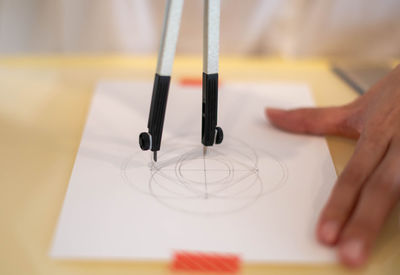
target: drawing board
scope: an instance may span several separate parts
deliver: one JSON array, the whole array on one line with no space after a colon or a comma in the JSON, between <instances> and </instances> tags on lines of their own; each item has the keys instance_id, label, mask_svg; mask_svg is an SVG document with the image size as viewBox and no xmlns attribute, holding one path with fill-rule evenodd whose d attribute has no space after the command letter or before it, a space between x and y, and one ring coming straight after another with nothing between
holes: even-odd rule
<instances>
[{"instance_id":1,"label":"drawing board","mask_svg":"<svg viewBox=\"0 0 400 275\"><path fill-rule=\"evenodd\" d=\"M223 83L220 88L218 122L226 134L223 143L209 148L205 157L201 143L201 86L185 86L175 83L171 85L162 141L157 163L152 162L150 152L141 151L138 144L138 134L147 130L147 118L151 101L152 82L101 82L95 91L59 220L50 254L54 258L87 259L154 260L169 261L175 251L230 253L239 255L246 262L272 262L317 263L334 261L334 253L317 242L314 235L317 218L335 180L336 175L325 139L321 137L290 134L276 129L263 117L265 106L288 108L313 105L311 93L307 85L292 83Z\"/></svg>"}]
</instances>

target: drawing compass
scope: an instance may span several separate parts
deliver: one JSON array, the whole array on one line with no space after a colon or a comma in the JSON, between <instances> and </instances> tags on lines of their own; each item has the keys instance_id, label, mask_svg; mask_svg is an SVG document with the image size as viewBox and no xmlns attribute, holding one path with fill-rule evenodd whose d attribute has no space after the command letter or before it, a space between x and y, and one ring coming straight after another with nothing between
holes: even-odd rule
<instances>
[{"instance_id":1,"label":"drawing compass","mask_svg":"<svg viewBox=\"0 0 400 275\"><path fill-rule=\"evenodd\" d=\"M139 143L142 150L151 150L153 153L153 160L157 162L157 153L160 149L169 89L173 62L175 53L181 18L184 0L167 0L160 49L159 49L157 66L152 94L148 123L148 132L142 132L139 136ZM219 54L219 36L220 14L220 0L204 0L203 53L202 99L202 113L201 142L204 146L203 154L206 154L206 148L215 144L220 144L223 139L223 132L221 128L217 126L218 96L218 76Z\"/></svg>"}]
</instances>

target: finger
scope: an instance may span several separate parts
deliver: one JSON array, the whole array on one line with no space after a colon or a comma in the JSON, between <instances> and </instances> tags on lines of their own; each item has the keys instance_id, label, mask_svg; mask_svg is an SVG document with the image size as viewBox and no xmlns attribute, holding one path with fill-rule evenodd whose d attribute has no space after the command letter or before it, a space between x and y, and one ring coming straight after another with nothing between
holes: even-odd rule
<instances>
[{"instance_id":1,"label":"finger","mask_svg":"<svg viewBox=\"0 0 400 275\"><path fill-rule=\"evenodd\" d=\"M316 108L304 108L285 111L287 110L268 108L265 111L268 118L272 124L281 129L292 132L299 133L303 133L321 135L325 134L334 135L338 135L355 138L359 136L358 132L346 123L350 115L349 110L344 106L342 107Z\"/></svg>"},{"instance_id":2,"label":"finger","mask_svg":"<svg viewBox=\"0 0 400 275\"><path fill-rule=\"evenodd\" d=\"M376 134L374 135L363 135L358 142L354 153L345 169L339 177L332 191L329 199L321 214L317 228L317 236L320 241L328 245L335 244L345 223L351 214L360 193L361 188L368 177L379 163L386 152L389 141L389 136Z\"/></svg>"},{"instance_id":3,"label":"finger","mask_svg":"<svg viewBox=\"0 0 400 275\"><path fill-rule=\"evenodd\" d=\"M344 229L340 237L338 254L342 262L349 266L354 267L360 266L365 262L376 239L387 217L400 198L400 164L400 146L397 144L392 144L389 148L387 153L384 159L375 172L367 181L365 187L361 193L359 200L351 218L346 224Z\"/></svg>"}]
</instances>

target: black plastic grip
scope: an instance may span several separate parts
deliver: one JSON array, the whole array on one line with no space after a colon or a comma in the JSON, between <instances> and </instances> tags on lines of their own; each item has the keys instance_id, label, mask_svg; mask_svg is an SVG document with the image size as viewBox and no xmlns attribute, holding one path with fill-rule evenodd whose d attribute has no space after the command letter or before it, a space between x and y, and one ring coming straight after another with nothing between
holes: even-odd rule
<instances>
[{"instance_id":1,"label":"black plastic grip","mask_svg":"<svg viewBox=\"0 0 400 275\"><path fill-rule=\"evenodd\" d=\"M167 102L170 83L170 76L161 76L156 73L153 89L149 116L148 125L149 134L151 135L151 151L156 151L160 150L160 147L165 115Z\"/></svg>"},{"instance_id":2,"label":"black plastic grip","mask_svg":"<svg viewBox=\"0 0 400 275\"><path fill-rule=\"evenodd\" d=\"M214 144L215 136L215 131L217 123L218 94L218 73L214 74L209 74L203 73L202 88L202 144L205 146L211 146Z\"/></svg>"}]
</instances>

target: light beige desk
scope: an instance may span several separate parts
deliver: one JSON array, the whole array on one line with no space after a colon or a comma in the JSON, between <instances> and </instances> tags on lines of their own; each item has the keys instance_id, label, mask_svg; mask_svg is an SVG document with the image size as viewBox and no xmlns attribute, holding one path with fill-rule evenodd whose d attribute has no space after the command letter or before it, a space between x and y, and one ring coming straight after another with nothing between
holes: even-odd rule
<instances>
[{"instance_id":1,"label":"light beige desk","mask_svg":"<svg viewBox=\"0 0 400 275\"><path fill-rule=\"evenodd\" d=\"M171 274L166 263L56 261L51 259L47 255L79 144L93 90L97 81L101 79L118 79L122 80L145 79L152 81L156 62L155 57L113 56L76 56L70 57L50 56L38 57L0 57L0 241L0 275L19 274L29 275L40 274ZM273 59L242 59L232 57L221 59L220 78L224 81L236 80L257 81L291 81L308 83L313 90L316 102L321 106L343 104L358 96L330 72L326 62L319 60L289 61ZM397 216L393 214L380 238L370 263L366 268L353 272L336 265L330 266L243 265L241 274L400 274L400 233ZM328 141L337 172L340 173L351 155L355 142L339 138L328 137ZM193 57L178 57L174 67L174 79L184 76L200 77L202 71L201 58Z\"/></svg>"}]
</instances>

